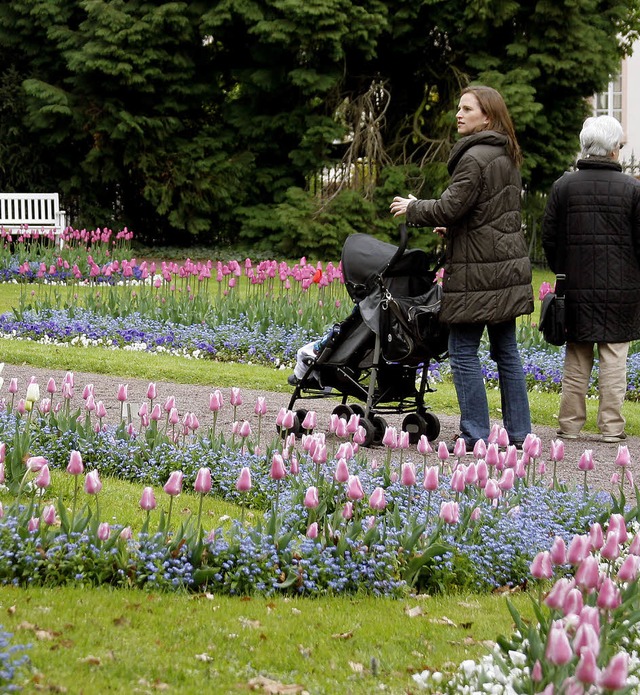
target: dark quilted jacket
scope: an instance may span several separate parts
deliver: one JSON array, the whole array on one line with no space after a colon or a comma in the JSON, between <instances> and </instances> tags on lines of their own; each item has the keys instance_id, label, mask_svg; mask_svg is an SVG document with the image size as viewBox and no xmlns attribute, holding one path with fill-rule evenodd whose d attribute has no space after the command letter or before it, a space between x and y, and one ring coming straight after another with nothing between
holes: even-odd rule
<instances>
[{"instance_id":1,"label":"dark quilted jacket","mask_svg":"<svg viewBox=\"0 0 640 695\"><path fill-rule=\"evenodd\" d=\"M532 277L527 245L521 227L521 181L519 171L507 154L505 136L493 131L483 131L460 139L453 148L448 164L451 180L440 199L412 201L407 207L406 218L409 226L447 226L441 321L449 323L499 323L533 311Z\"/></svg>"},{"instance_id":2,"label":"dark quilted jacket","mask_svg":"<svg viewBox=\"0 0 640 695\"><path fill-rule=\"evenodd\" d=\"M559 271L557 236L566 226L566 303L568 339L572 342L626 342L640 338L640 182L631 176L622 173L620 165L611 159L593 157L577 161L578 171L567 173L552 185L543 220L543 245L551 270Z\"/></svg>"}]
</instances>

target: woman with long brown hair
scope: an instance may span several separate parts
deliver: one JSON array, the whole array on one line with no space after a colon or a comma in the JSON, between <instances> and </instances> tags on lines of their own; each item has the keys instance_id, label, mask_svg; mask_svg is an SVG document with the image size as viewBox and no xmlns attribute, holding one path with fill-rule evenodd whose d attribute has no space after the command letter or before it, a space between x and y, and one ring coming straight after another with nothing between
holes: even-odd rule
<instances>
[{"instance_id":1,"label":"woman with long brown hair","mask_svg":"<svg viewBox=\"0 0 640 695\"><path fill-rule=\"evenodd\" d=\"M500 385L503 423L511 443L520 448L531 427L527 390L516 338L516 317L534 311L531 269L527 246L521 226L521 179L519 169L522 159L511 118L503 98L495 89L484 86L470 86L461 93L456 116L458 133L461 137L452 149L448 164L451 181L440 198L428 200L396 196L389 207L394 216L405 215L408 226L431 226L446 239L441 320L450 325L449 357L460 410L460 430L469 450L480 439L487 440L490 432L490 418L483 374L478 353L481 339L486 327L490 344L490 355L497 365Z\"/></svg>"}]
</instances>

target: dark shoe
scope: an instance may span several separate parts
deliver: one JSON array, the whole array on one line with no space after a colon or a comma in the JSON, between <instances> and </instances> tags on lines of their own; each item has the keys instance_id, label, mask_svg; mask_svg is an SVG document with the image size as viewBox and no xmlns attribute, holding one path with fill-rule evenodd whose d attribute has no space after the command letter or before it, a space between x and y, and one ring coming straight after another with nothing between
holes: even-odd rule
<instances>
[{"instance_id":1,"label":"dark shoe","mask_svg":"<svg viewBox=\"0 0 640 695\"><path fill-rule=\"evenodd\" d=\"M626 433L622 432L621 434L617 435L603 435L601 439L602 443L617 443L622 442L626 440Z\"/></svg>"},{"instance_id":2,"label":"dark shoe","mask_svg":"<svg viewBox=\"0 0 640 695\"><path fill-rule=\"evenodd\" d=\"M574 440L578 439L578 434L574 434L566 433L561 430L558 430L556 435L562 439L569 440Z\"/></svg>"},{"instance_id":3,"label":"dark shoe","mask_svg":"<svg viewBox=\"0 0 640 695\"><path fill-rule=\"evenodd\" d=\"M297 385L299 381L295 374L290 374L287 380L288 384L292 386L296 386Z\"/></svg>"},{"instance_id":4,"label":"dark shoe","mask_svg":"<svg viewBox=\"0 0 640 695\"><path fill-rule=\"evenodd\" d=\"M510 442L510 445L515 446L516 450L518 451L522 451L524 442L519 440L515 440Z\"/></svg>"}]
</instances>

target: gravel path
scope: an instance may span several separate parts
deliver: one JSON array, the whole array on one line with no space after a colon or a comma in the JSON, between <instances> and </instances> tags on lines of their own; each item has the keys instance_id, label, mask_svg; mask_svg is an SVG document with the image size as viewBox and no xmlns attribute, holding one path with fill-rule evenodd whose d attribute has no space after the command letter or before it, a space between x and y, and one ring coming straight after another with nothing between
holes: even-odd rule
<instances>
[{"instance_id":1,"label":"gravel path","mask_svg":"<svg viewBox=\"0 0 640 695\"><path fill-rule=\"evenodd\" d=\"M586 449L592 449L596 468L589 473L589 486L607 490L611 489L611 477L616 471L615 459L618 451L618 444L605 444L594 434L585 434L576 441L565 441L565 461L557 466L558 477L570 484L583 482L583 474L577 467L580 456ZM107 410L107 422L116 423L120 414L120 404L117 398L118 385L128 383L128 397L135 423L139 422L137 412L140 404L145 401L149 380L128 379L93 373L74 372L75 392L73 403L77 408L82 405L82 390L86 384L93 384L95 400L103 402ZM186 411L195 412L202 426L210 425L209 396L218 386L214 385L188 385L157 381L157 402L164 404L167 397L174 396L181 417ZM275 430L275 418L280 408L288 406L291 392L279 393L241 389L243 404L237 407L236 418L249 420L255 432L257 420L253 409L258 396L266 397L268 412L263 421L263 430L267 435ZM41 398L48 396L46 389L49 378L53 377L59 390L66 371L52 370L6 364L2 373L4 380L0 395L7 400L11 397L7 390L11 378L17 378L19 389L16 398L24 395L30 379L34 377L39 385ZM318 412L318 429L327 431L329 416L336 403L333 399L317 399L296 405ZM229 433L234 411L229 403L230 388L221 388L225 402L217 421L217 428ZM440 420L441 430L438 440L451 440L458 432L458 417L436 414ZM629 437L626 442L631 454L631 470L635 479L640 480L640 437ZM533 430L543 441L543 459L549 456L551 440L556 438L555 429L535 425ZM406 460L423 461L414 446L404 454ZM401 416L384 416L390 425L400 427ZM370 457L382 457L382 448L367 449Z\"/></svg>"}]
</instances>

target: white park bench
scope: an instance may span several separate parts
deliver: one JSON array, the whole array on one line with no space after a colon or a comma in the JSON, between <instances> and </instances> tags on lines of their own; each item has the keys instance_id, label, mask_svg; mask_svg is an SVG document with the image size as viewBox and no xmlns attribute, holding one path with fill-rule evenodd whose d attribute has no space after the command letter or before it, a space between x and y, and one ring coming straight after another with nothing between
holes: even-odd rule
<instances>
[{"instance_id":1,"label":"white park bench","mask_svg":"<svg viewBox=\"0 0 640 695\"><path fill-rule=\"evenodd\" d=\"M62 249L64 242L63 232L66 228L66 212L60 209L58 193L0 193L0 231L5 238L6 234L30 237L36 235L53 236L58 247Z\"/></svg>"}]
</instances>

